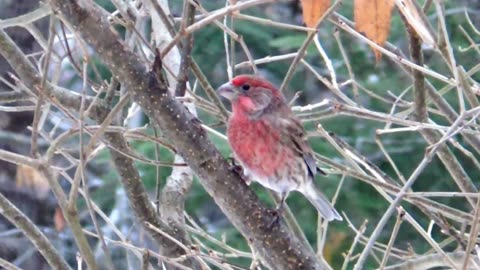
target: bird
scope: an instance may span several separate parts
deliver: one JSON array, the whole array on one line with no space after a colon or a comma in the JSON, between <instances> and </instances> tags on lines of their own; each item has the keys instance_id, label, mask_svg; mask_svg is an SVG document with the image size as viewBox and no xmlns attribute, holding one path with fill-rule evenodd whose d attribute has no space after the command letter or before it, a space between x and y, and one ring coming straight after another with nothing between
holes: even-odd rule
<instances>
[{"instance_id":1,"label":"bird","mask_svg":"<svg viewBox=\"0 0 480 270\"><path fill-rule=\"evenodd\" d=\"M227 137L235 159L242 168L248 184L252 181L256 181L263 186L276 192L280 195L281 200L276 209L280 213L290 192L297 191L303 194L313 205L324 219L328 221L337 220L342 220L342 218L329 201L314 184L314 179L317 173L326 175L326 173L318 167L313 156L313 152L307 140L304 127L291 110L282 94L272 83L260 76L244 74L235 77L217 89L217 93L228 100L232 106L232 111L227 124Z\"/></svg>"}]
</instances>

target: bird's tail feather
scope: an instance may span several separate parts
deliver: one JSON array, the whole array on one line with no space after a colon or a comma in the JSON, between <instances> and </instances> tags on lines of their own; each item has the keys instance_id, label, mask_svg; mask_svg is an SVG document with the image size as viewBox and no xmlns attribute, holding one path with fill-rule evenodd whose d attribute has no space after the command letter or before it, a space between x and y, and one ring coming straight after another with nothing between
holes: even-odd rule
<instances>
[{"instance_id":1,"label":"bird's tail feather","mask_svg":"<svg viewBox=\"0 0 480 270\"><path fill-rule=\"evenodd\" d=\"M324 219L329 221L336 220L343 220L339 213L335 209L330 202L327 197L326 197L315 187L313 183L300 190L305 196L315 207Z\"/></svg>"}]
</instances>

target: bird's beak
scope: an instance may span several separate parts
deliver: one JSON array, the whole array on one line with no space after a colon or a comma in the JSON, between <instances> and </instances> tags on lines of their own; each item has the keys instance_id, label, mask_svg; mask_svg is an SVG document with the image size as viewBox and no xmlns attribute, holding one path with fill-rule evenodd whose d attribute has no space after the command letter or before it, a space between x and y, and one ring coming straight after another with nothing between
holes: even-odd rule
<instances>
[{"instance_id":1,"label":"bird's beak","mask_svg":"<svg viewBox=\"0 0 480 270\"><path fill-rule=\"evenodd\" d=\"M222 96L229 100L233 100L235 98L236 94L235 87L229 82L222 85L217 89L217 93Z\"/></svg>"}]
</instances>

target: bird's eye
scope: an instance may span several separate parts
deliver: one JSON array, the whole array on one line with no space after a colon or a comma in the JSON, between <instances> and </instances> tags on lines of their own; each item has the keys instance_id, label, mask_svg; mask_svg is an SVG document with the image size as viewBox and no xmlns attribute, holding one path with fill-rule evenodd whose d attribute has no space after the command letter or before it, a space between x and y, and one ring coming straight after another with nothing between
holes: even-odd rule
<instances>
[{"instance_id":1,"label":"bird's eye","mask_svg":"<svg viewBox=\"0 0 480 270\"><path fill-rule=\"evenodd\" d=\"M246 91L248 91L250 89L250 85L246 84L244 84L243 86L242 84L242 89Z\"/></svg>"}]
</instances>

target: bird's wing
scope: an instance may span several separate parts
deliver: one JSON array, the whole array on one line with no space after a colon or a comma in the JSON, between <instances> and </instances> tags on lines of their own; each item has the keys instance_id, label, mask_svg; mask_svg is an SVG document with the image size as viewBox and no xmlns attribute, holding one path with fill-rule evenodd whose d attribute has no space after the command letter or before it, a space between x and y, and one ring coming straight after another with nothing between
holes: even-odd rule
<instances>
[{"instance_id":1,"label":"bird's wing","mask_svg":"<svg viewBox=\"0 0 480 270\"><path fill-rule=\"evenodd\" d=\"M307 166L310 175L313 177L315 176L317 172L326 175L326 173L317 167L315 160L313 156L311 148L307 140L304 128L300 121L295 117L290 110L287 117L278 116L278 119L274 120L276 122L281 123L282 127L277 130L284 130L286 134L282 134L282 138L283 142L293 146L293 148L297 154L303 158Z\"/></svg>"}]
</instances>

